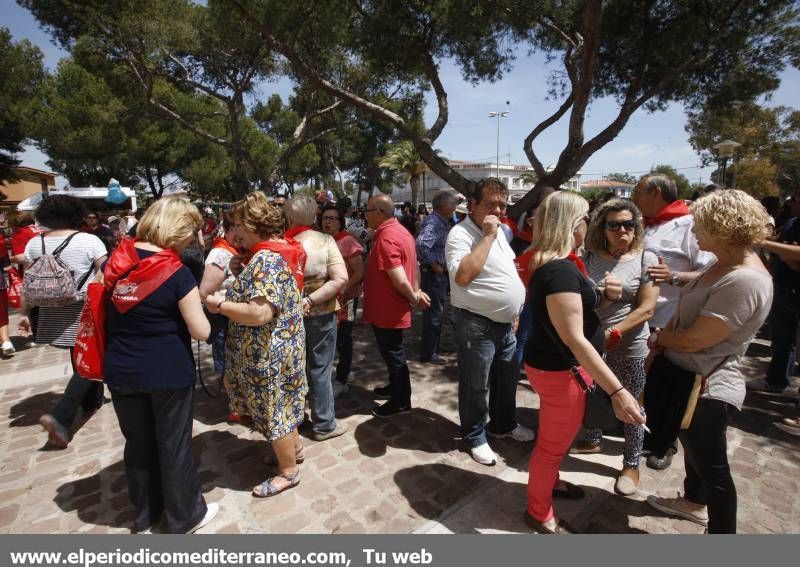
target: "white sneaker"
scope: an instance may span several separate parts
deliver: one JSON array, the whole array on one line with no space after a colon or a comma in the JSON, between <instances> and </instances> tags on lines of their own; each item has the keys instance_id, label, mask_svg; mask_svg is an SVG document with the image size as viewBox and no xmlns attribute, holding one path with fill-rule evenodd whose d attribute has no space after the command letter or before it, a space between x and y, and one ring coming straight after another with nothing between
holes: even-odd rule
<instances>
[{"instance_id":1,"label":"white sneaker","mask_svg":"<svg viewBox=\"0 0 800 567\"><path fill-rule=\"evenodd\" d=\"M497 434L487 430L488 435L497 438L507 438L509 437L516 441L525 442L533 441L535 438L535 432L528 428L518 424L512 431L502 434Z\"/></svg>"},{"instance_id":2,"label":"white sneaker","mask_svg":"<svg viewBox=\"0 0 800 567\"><path fill-rule=\"evenodd\" d=\"M194 533L202 528L212 521L219 511L219 507L218 503L211 503L207 505L207 511L204 517L194 527L187 531L187 535L188 534Z\"/></svg>"},{"instance_id":3,"label":"white sneaker","mask_svg":"<svg viewBox=\"0 0 800 567\"><path fill-rule=\"evenodd\" d=\"M5 356L12 356L16 352L14 347L11 341L4 341L1 346L2 350L2 354Z\"/></svg>"},{"instance_id":4,"label":"white sneaker","mask_svg":"<svg viewBox=\"0 0 800 567\"><path fill-rule=\"evenodd\" d=\"M349 388L348 384L339 382L338 380L333 380L333 394L334 398L338 398L340 395L348 392Z\"/></svg>"},{"instance_id":5,"label":"white sneaker","mask_svg":"<svg viewBox=\"0 0 800 567\"><path fill-rule=\"evenodd\" d=\"M470 452L473 459L478 463L489 466L493 466L497 463L497 458L495 454L487 443L471 448Z\"/></svg>"}]
</instances>

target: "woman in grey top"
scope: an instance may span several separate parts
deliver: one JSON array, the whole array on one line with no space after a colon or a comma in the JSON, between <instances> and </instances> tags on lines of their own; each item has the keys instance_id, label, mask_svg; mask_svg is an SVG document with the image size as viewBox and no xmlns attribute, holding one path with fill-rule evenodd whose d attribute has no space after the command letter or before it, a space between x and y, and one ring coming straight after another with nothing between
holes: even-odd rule
<instances>
[{"instance_id":1,"label":"woman in grey top","mask_svg":"<svg viewBox=\"0 0 800 567\"><path fill-rule=\"evenodd\" d=\"M585 245L587 250L583 259L590 278L599 286L609 273L622 281L622 296L618 301L602 306L597 310L604 327L606 363L633 396L639 398L644 390L645 380L645 360L648 353L647 340L649 333L647 322L653 314L659 294L659 287L649 276L647 267L658 263L658 258L650 252L645 252L642 214L632 202L620 199L612 199L597 209L589 226ZM623 465L615 485L615 491L626 496L635 493L639 484L639 466L644 436L643 426L636 424L624 424L624 438ZM572 453L592 453L601 451L602 430L587 430L586 440L573 447Z\"/></svg>"},{"instance_id":2,"label":"woman in grey top","mask_svg":"<svg viewBox=\"0 0 800 567\"><path fill-rule=\"evenodd\" d=\"M648 503L660 511L708 526L708 533L736 533L737 497L727 458L726 427L732 414L741 408L745 395L745 381L740 369L740 360L769 312L773 288L770 275L752 247L770 235L769 218L761 203L740 190L723 190L709 194L693 203L694 229L700 249L713 253L718 259L682 290L675 315L665 329L652 334L648 341L653 353L662 352L672 363L707 378L689 428L680 432L686 472L683 497L673 498L648 497Z\"/></svg>"}]
</instances>

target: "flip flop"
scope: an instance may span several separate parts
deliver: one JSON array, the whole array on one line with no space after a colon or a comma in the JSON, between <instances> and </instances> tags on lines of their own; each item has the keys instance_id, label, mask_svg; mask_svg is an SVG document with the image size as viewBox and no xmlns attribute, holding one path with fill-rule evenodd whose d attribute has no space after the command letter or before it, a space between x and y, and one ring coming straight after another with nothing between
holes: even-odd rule
<instances>
[{"instance_id":1,"label":"flip flop","mask_svg":"<svg viewBox=\"0 0 800 567\"><path fill-rule=\"evenodd\" d=\"M253 496L260 498L275 496L280 493L296 486L299 484L299 470L293 475L284 475L278 474L262 482L258 487L254 488L252 492ZM283 487L277 487L271 482L278 477L283 478L290 483Z\"/></svg>"}]
</instances>

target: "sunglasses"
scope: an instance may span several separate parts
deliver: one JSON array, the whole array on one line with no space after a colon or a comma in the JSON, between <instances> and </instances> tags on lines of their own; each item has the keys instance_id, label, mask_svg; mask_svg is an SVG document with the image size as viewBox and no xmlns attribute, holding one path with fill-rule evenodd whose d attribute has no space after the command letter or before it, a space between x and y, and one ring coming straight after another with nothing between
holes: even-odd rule
<instances>
[{"instance_id":1,"label":"sunglasses","mask_svg":"<svg viewBox=\"0 0 800 567\"><path fill-rule=\"evenodd\" d=\"M636 227L636 222L633 220L627 220L623 221L605 221L605 229L614 232L624 229L626 231L633 231Z\"/></svg>"}]
</instances>

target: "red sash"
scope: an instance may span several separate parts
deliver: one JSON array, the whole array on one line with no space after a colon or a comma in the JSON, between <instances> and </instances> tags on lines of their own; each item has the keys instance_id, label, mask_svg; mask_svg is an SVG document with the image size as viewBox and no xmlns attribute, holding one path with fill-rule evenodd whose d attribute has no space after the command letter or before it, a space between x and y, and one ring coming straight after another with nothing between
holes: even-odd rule
<instances>
[{"instance_id":1,"label":"red sash","mask_svg":"<svg viewBox=\"0 0 800 567\"><path fill-rule=\"evenodd\" d=\"M129 238L123 238L111 255L104 270L104 284L107 291L111 292L111 300L120 313L125 313L137 305L180 269L182 265L180 258L176 252L171 249L165 249L144 259L139 259L133 240Z\"/></svg>"},{"instance_id":2,"label":"red sash","mask_svg":"<svg viewBox=\"0 0 800 567\"><path fill-rule=\"evenodd\" d=\"M343 230L334 235L334 238L337 243L338 242L344 238L350 235L350 233L345 230Z\"/></svg>"},{"instance_id":3,"label":"red sash","mask_svg":"<svg viewBox=\"0 0 800 567\"><path fill-rule=\"evenodd\" d=\"M306 225L302 225L287 229L284 234L288 238L292 238L300 234L305 231L312 230L312 227Z\"/></svg>"},{"instance_id":4,"label":"red sash","mask_svg":"<svg viewBox=\"0 0 800 567\"><path fill-rule=\"evenodd\" d=\"M648 227L662 224L673 219L691 214L690 210L683 200L677 199L662 209L655 218L651 218L645 217L644 222L645 226Z\"/></svg>"},{"instance_id":5,"label":"red sash","mask_svg":"<svg viewBox=\"0 0 800 567\"><path fill-rule=\"evenodd\" d=\"M571 252L567 257L568 260L572 261L581 272L584 276L588 276L588 272L582 259L573 252Z\"/></svg>"},{"instance_id":6,"label":"red sash","mask_svg":"<svg viewBox=\"0 0 800 567\"><path fill-rule=\"evenodd\" d=\"M240 254L238 250L228 242L225 238L221 237L216 237L213 242L212 248L220 248L228 251L234 255L238 255Z\"/></svg>"},{"instance_id":7,"label":"red sash","mask_svg":"<svg viewBox=\"0 0 800 567\"><path fill-rule=\"evenodd\" d=\"M267 250L277 253L282 256L287 263L289 269L293 275L300 291L303 291L304 279L304 272L307 256L305 251L301 243L288 235L288 231L284 238L287 242L281 242L274 240L269 240L260 242L253 246L252 250L254 254L262 250Z\"/></svg>"}]
</instances>

